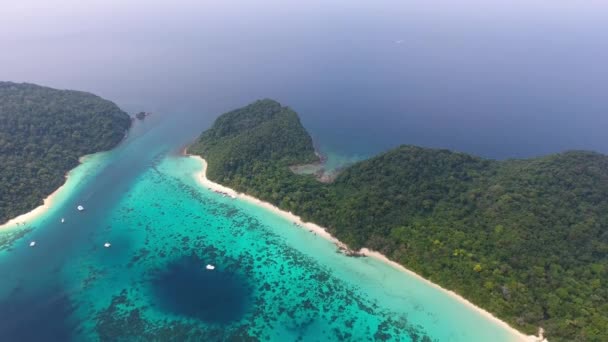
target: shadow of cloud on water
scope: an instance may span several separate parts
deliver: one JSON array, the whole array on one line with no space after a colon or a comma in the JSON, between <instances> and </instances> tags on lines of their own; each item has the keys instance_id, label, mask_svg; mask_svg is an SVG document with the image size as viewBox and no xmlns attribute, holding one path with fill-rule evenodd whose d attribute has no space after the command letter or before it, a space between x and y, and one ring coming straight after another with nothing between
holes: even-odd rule
<instances>
[{"instance_id":1,"label":"shadow of cloud on water","mask_svg":"<svg viewBox=\"0 0 608 342\"><path fill-rule=\"evenodd\" d=\"M209 323L222 324L229 324L243 318L250 306L252 292L251 287L242 275L222 269L221 265L217 265L215 270L207 270L205 262L196 255L182 257L167 264L166 268L158 270L152 275L152 284L153 292L159 308L177 315L193 318Z\"/></svg>"}]
</instances>

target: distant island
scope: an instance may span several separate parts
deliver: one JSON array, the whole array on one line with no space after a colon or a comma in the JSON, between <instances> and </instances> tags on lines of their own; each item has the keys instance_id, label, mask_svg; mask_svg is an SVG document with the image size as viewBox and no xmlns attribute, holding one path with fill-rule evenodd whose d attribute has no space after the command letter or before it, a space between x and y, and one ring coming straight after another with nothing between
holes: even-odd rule
<instances>
[{"instance_id":1,"label":"distant island","mask_svg":"<svg viewBox=\"0 0 608 342\"><path fill-rule=\"evenodd\" d=\"M79 158L85 155L110 149L116 146L124 137L131 124L130 117L113 103L89 93L69 90L60 90L24 83L0 82L0 224L29 211L42 204L43 200L64 183L66 173L79 164Z\"/></svg>"},{"instance_id":2,"label":"distant island","mask_svg":"<svg viewBox=\"0 0 608 342\"><path fill-rule=\"evenodd\" d=\"M135 114L135 118L139 119L140 120L144 120L147 116L151 115L151 113L142 111Z\"/></svg>"},{"instance_id":3,"label":"distant island","mask_svg":"<svg viewBox=\"0 0 608 342\"><path fill-rule=\"evenodd\" d=\"M534 334L540 326L550 341L608 341L608 157L599 153L576 151L522 160L495 161L446 150L407 146L401 146L345 169L330 183L319 182L313 175L296 175L289 167L319 162L311 139L294 111L267 98L222 115L189 149L189 153L201 156L208 161L207 178L256 197L325 227L336 237L353 249L365 247L376 250L430 280L459 294L525 333Z\"/></svg>"}]
</instances>

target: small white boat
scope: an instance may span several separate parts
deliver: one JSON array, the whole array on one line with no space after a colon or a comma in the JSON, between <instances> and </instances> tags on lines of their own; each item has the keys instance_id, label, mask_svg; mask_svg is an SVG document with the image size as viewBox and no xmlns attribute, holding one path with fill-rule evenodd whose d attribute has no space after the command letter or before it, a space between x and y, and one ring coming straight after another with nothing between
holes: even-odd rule
<instances>
[{"instance_id":1,"label":"small white boat","mask_svg":"<svg viewBox=\"0 0 608 342\"><path fill-rule=\"evenodd\" d=\"M104 247L107 248L111 247L111 244L109 242L105 242L107 243L104 243Z\"/></svg>"},{"instance_id":2,"label":"small white boat","mask_svg":"<svg viewBox=\"0 0 608 342\"><path fill-rule=\"evenodd\" d=\"M77 208L78 211L83 211L84 209L85 208L81 205L78 205Z\"/></svg>"},{"instance_id":3,"label":"small white boat","mask_svg":"<svg viewBox=\"0 0 608 342\"><path fill-rule=\"evenodd\" d=\"M235 195L231 194L230 196L232 199L236 199L237 197Z\"/></svg>"},{"instance_id":4,"label":"small white boat","mask_svg":"<svg viewBox=\"0 0 608 342\"><path fill-rule=\"evenodd\" d=\"M30 247L34 247L36 244L36 242L35 241L31 241L29 245Z\"/></svg>"},{"instance_id":5,"label":"small white boat","mask_svg":"<svg viewBox=\"0 0 608 342\"><path fill-rule=\"evenodd\" d=\"M214 270L215 268L215 266L210 264L207 264L206 267L207 270Z\"/></svg>"},{"instance_id":6,"label":"small white boat","mask_svg":"<svg viewBox=\"0 0 608 342\"><path fill-rule=\"evenodd\" d=\"M65 221L65 220L63 217L61 220L61 223L64 223Z\"/></svg>"}]
</instances>

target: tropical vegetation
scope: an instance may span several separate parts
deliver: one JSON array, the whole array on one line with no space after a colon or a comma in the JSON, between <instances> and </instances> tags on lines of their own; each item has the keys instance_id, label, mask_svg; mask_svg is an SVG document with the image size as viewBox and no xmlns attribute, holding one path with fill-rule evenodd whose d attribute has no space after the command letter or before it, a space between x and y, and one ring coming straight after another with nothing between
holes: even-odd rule
<instances>
[{"instance_id":1,"label":"tropical vegetation","mask_svg":"<svg viewBox=\"0 0 608 342\"><path fill-rule=\"evenodd\" d=\"M402 146L346 168L331 185L318 182L313 176L295 175L288 166L316 161L312 141L294 111L271 100L262 100L223 115L188 150L202 156L209 162L208 178L262 199L326 227L331 233L354 249L366 247L376 250L436 283L461 295L526 333L536 333L541 326L550 341L608 341L608 156L591 152L573 151L531 159L496 161L450 151L409 146Z\"/></svg>"},{"instance_id":2,"label":"tropical vegetation","mask_svg":"<svg viewBox=\"0 0 608 342\"><path fill-rule=\"evenodd\" d=\"M29 211L41 204L42 200L64 183L66 173L77 165L80 156L110 149L118 144L123 138L131 123L130 117L111 102L89 93L76 91L60 90L29 84L20 84L9 82L0 82L0 223Z\"/></svg>"}]
</instances>

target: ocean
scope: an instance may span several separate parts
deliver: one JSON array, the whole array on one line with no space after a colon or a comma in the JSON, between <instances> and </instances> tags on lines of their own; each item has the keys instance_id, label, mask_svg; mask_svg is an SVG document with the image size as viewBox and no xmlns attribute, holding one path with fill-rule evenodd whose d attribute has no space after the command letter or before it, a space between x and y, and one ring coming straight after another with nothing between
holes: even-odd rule
<instances>
[{"instance_id":1,"label":"ocean","mask_svg":"<svg viewBox=\"0 0 608 342\"><path fill-rule=\"evenodd\" d=\"M338 252L334 244L255 204L222 196L201 186L195 177L203 166L195 159L180 154L184 141L183 130L170 118L152 115L143 122L136 122L128 138L117 149L87 157L81 165L71 172L67 183L58 194L50 210L36 219L0 233L28 230L24 236L6 243L0 253L0 339L4 341L79 340L204 340L252 339L282 341L371 340L421 341L513 341L517 336L443 291L376 259L348 257ZM84 205L85 211L77 211L76 205ZM29 247L30 241L36 241L35 247Z\"/></svg>"},{"instance_id":2,"label":"ocean","mask_svg":"<svg viewBox=\"0 0 608 342\"><path fill-rule=\"evenodd\" d=\"M527 1L390 1L224 2L220 3L178 0L170 4L130 1L59 2L51 6L27 0L21 4L4 6L0 18L0 40L6 53L0 54L0 74L3 80L89 91L111 100L129 112L149 111L154 114L134 127L126 140L115 150L90 156L76 169L45 215L16 228L0 231L0 341L155 339L219 340L253 338L282 341L295 340L508 341L516 338L511 332L425 282L372 258L350 258L337 253L333 244L252 203L224 198L198 185L193 175L201 168L197 161L178 153L222 113L261 98L273 98L297 111L321 151L329 157L329 168L337 168L402 144L447 148L491 158L529 157L574 149L608 152L607 56L608 6L604 1L570 2ZM85 212L74 209L82 203Z\"/></svg>"},{"instance_id":3,"label":"ocean","mask_svg":"<svg viewBox=\"0 0 608 342\"><path fill-rule=\"evenodd\" d=\"M608 67L608 38L608 3L602 0L574 1L516 0L349 1L345 0L289 2L275 0L216 2L180 0L170 3L142 1L96 1L86 4L65 0L48 7L33 0L24 0L22 5L5 6L0 14L0 40L6 53L0 55L0 77L5 81L30 82L53 87L89 91L111 100L130 112L149 111L168 116L184 115L199 132L222 113L261 98L272 98L295 109L317 142L328 153L356 159L370 156L401 144L446 148L491 158L529 157L575 149L593 150L608 154L608 141L604 138L608 127Z\"/></svg>"}]
</instances>

